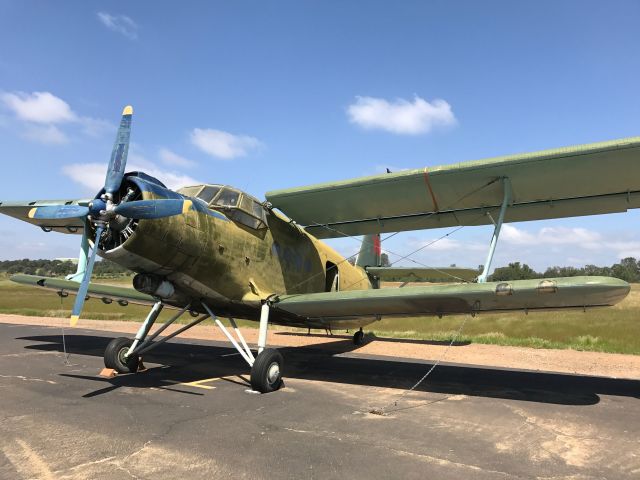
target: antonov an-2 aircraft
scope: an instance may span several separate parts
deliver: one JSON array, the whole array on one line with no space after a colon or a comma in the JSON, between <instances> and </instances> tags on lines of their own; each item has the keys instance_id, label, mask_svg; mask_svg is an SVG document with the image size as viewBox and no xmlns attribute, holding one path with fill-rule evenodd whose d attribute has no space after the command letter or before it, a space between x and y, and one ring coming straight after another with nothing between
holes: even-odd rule
<instances>
[{"instance_id":1,"label":"antonov an-2 aircraft","mask_svg":"<svg viewBox=\"0 0 640 480\"><path fill-rule=\"evenodd\" d=\"M58 291L59 295L77 294L70 321L77 322L86 299L93 296L107 303L139 303L153 305L134 339L118 338L111 341L104 354L105 365L122 373L137 372L142 354L209 317L213 319L251 368L251 388L264 393L276 390L282 385L283 356L275 349L266 348L268 323L309 328L360 328L353 337L356 344L363 343L362 327L385 316L471 314L494 311L581 308L612 305L626 297L630 287L625 281L606 277L581 277L501 282L485 282L502 223L618 212L640 207L640 137L489 159L268 192L265 202L230 186L215 184L191 186L173 192L157 179L142 172L125 172L133 109L128 105L124 110L102 190L91 200L0 202L0 212L52 231L82 235L78 271L65 280L17 274L11 280ZM473 282L453 284L378 289L389 271L379 265L380 233L494 223L495 227L483 273ZM132 289L89 283L97 253L135 272ZM365 235L355 266L318 239ZM248 347L233 318L260 320L257 355ZM157 336L187 311L195 318L189 324L155 342ZM165 305L179 311L150 335L150 330ZM469 272L461 269L443 273L463 278ZM218 317L228 317L235 334L225 327Z\"/></svg>"}]
</instances>

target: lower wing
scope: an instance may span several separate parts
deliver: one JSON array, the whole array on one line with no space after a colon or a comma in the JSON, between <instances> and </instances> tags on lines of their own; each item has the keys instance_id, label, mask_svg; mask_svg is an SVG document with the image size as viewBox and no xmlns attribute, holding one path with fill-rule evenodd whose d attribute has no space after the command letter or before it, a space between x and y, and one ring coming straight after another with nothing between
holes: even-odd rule
<instances>
[{"instance_id":1,"label":"lower wing","mask_svg":"<svg viewBox=\"0 0 640 480\"><path fill-rule=\"evenodd\" d=\"M280 296L276 299L271 308L311 320L332 320L366 318L378 318L382 316L442 315L525 310L580 308L614 305L626 297L630 290L629 284L619 279L608 277L570 277L566 278L523 280L515 281L376 289L372 290L331 292Z\"/></svg>"},{"instance_id":2,"label":"lower wing","mask_svg":"<svg viewBox=\"0 0 640 480\"><path fill-rule=\"evenodd\" d=\"M142 293L132 288L121 287L101 284L90 283L87 293L87 297L100 299L106 303L110 303L114 301L145 305L153 305L158 301L153 296ZM56 291L63 296L70 294L76 295L81 284L77 282L54 278L34 275L17 274L11 276L9 280L22 284L34 286Z\"/></svg>"}]
</instances>

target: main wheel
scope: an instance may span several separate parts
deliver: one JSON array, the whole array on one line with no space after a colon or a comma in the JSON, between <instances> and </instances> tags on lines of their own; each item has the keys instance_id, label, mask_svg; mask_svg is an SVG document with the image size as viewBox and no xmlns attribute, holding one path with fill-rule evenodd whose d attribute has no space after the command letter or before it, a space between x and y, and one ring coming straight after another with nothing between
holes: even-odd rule
<instances>
[{"instance_id":1,"label":"main wheel","mask_svg":"<svg viewBox=\"0 0 640 480\"><path fill-rule=\"evenodd\" d=\"M253 390L263 393L268 393L278 390L283 385L282 376L282 367L284 364L283 358L279 351L275 349L264 349L257 357L251 369L251 386Z\"/></svg>"},{"instance_id":2,"label":"main wheel","mask_svg":"<svg viewBox=\"0 0 640 480\"><path fill-rule=\"evenodd\" d=\"M132 344L132 340L123 337L119 337L112 340L106 347L104 355L104 363L106 367L114 369L119 373L134 373L138 370L139 360L139 355L133 355L125 358L125 355Z\"/></svg>"},{"instance_id":3,"label":"main wheel","mask_svg":"<svg viewBox=\"0 0 640 480\"><path fill-rule=\"evenodd\" d=\"M363 344L364 342L364 333L362 329L359 329L353 336L353 341L354 345L359 346Z\"/></svg>"}]
</instances>

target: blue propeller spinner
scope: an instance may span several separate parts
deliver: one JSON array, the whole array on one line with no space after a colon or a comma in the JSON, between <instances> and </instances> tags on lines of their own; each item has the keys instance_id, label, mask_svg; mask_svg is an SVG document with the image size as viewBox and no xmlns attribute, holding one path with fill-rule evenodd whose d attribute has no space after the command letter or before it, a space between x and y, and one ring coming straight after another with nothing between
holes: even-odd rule
<instances>
[{"instance_id":1,"label":"blue propeller spinner","mask_svg":"<svg viewBox=\"0 0 640 480\"><path fill-rule=\"evenodd\" d=\"M129 145L133 110L132 106L126 106L123 111L121 120L112 152L106 175L103 192L87 205L59 205L38 207L32 214L33 218L46 219L85 218L82 243L86 243L90 223L95 227L95 237L93 243L93 247L86 266L72 311L71 320L71 326L75 326L80 316L86 297L90 280L101 238L105 230L109 228L109 221L117 215L129 218L142 219L156 219L185 213L191 208L192 202L186 199L162 199L129 201L126 195L118 204L114 204L114 194L118 192L124 179Z\"/></svg>"}]
</instances>

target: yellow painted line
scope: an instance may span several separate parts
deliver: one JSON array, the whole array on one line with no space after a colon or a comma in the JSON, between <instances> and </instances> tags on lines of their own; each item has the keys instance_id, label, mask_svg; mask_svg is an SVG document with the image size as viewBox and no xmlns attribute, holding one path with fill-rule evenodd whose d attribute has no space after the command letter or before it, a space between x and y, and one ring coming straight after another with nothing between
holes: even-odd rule
<instances>
[{"instance_id":1,"label":"yellow painted line","mask_svg":"<svg viewBox=\"0 0 640 480\"><path fill-rule=\"evenodd\" d=\"M216 378L211 378L199 380L191 382L180 383L179 385L196 387L208 390L211 390L216 388L215 386L205 385L205 383L213 382L214 381L219 380L224 377L214 377Z\"/></svg>"},{"instance_id":2,"label":"yellow painted line","mask_svg":"<svg viewBox=\"0 0 640 480\"><path fill-rule=\"evenodd\" d=\"M28 213L28 218L34 218L35 214L37 210L37 207L33 207L35 208L31 208Z\"/></svg>"},{"instance_id":3,"label":"yellow painted line","mask_svg":"<svg viewBox=\"0 0 640 480\"><path fill-rule=\"evenodd\" d=\"M78 323L79 317L78 315L72 315L70 318L70 326L73 327Z\"/></svg>"},{"instance_id":4,"label":"yellow painted line","mask_svg":"<svg viewBox=\"0 0 640 480\"><path fill-rule=\"evenodd\" d=\"M192 201L190 200L184 200L183 204L182 211L183 214L187 213L190 209L192 205Z\"/></svg>"}]
</instances>

